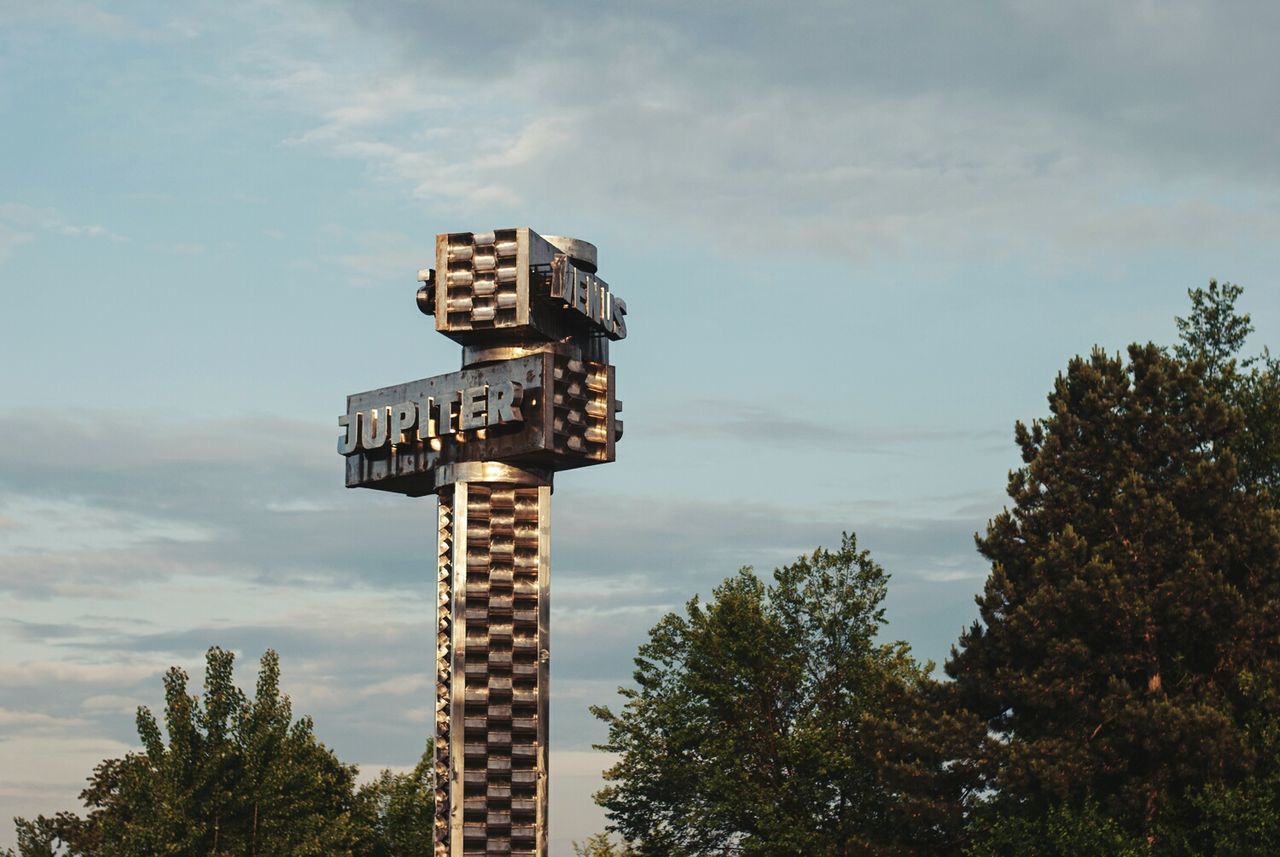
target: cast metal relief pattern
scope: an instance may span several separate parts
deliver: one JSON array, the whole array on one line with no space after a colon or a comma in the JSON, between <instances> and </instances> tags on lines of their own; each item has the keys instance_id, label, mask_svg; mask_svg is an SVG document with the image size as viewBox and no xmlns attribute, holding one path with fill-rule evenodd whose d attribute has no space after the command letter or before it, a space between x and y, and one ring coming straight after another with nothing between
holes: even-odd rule
<instances>
[{"instance_id":1,"label":"cast metal relief pattern","mask_svg":"<svg viewBox=\"0 0 1280 857\"><path fill-rule=\"evenodd\" d=\"M615 410L620 410L620 405L609 406L612 367L601 363L574 359L558 353L554 359L553 428L554 444L557 452L579 454L604 458L610 439L610 417ZM621 421L616 421L617 436L621 435Z\"/></svg>"},{"instance_id":2,"label":"cast metal relief pattern","mask_svg":"<svg viewBox=\"0 0 1280 857\"><path fill-rule=\"evenodd\" d=\"M452 547L453 543L453 489L440 491L438 510L438 572L436 670L437 678L435 714L435 796L434 849L435 857L450 857L450 745L452 597L453 579Z\"/></svg>"},{"instance_id":3,"label":"cast metal relief pattern","mask_svg":"<svg viewBox=\"0 0 1280 857\"><path fill-rule=\"evenodd\" d=\"M544 749L546 732L545 710L540 711L540 681L546 648L541 618L547 606L542 595L546 571L541 554L540 510L548 489L510 485L466 483L465 590L454 595L465 599L465 645L454 661L463 665L465 678L462 757L451 757L450 779L462 782L462 854L545 855L544 829L546 806Z\"/></svg>"},{"instance_id":4,"label":"cast metal relief pattern","mask_svg":"<svg viewBox=\"0 0 1280 857\"><path fill-rule=\"evenodd\" d=\"M476 234L468 233L449 235L447 249L447 268L444 273L446 286L445 319L448 325L455 328L477 328L512 325L516 322L517 306L517 252L516 229Z\"/></svg>"}]
</instances>

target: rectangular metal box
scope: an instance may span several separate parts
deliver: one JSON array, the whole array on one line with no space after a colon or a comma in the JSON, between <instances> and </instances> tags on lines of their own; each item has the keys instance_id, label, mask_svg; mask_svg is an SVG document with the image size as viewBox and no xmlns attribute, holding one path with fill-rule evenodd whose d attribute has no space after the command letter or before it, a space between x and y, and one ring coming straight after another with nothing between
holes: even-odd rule
<instances>
[{"instance_id":1,"label":"rectangular metal box","mask_svg":"<svg viewBox=\"0 0 1280 857\"><path fill-rule=\"evenodd\" d=\"M463 391L510 383L520 385L520 421L456 431L420 440L411 431L377 449L356 451L346 456L346 486L378 489L420 497L440 488L437 467L470 462L500 462L522 467L555 471L614 461L618 425L614 367L552 350L488 365L354 394L347 398L348 416L376 411L381 419L402 403L416 403L430 397L439 402Z\"/></svg>"}]
</instances>

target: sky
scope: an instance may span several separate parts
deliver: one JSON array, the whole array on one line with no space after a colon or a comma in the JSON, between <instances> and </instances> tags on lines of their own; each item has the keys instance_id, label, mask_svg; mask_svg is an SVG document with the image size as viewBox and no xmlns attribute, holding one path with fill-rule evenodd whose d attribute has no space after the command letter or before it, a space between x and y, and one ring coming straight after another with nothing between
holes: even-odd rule
<instances>
[{"instance_id":1,"label":"sky","mask_svg":"<svg viewBox=\"0 0 1280 857\"><path fill-rule=\"evenodd\" d=\"M1280 6L1272 2L662 2L129 2L0 2L0 819L70 808L95 762L138 747L133 711L162 702L161 675L173 664L199 678L210 645L233 649L246 687L265 648L280 651L283 686L326 744L365 773L413 766L430 734L435 501L344 488L336 424L347 394L458 369L461 351L414 308L417 269L432 265L435 233L521 226L598 245L601 276L628 302L628 338L612 348L627 429L614 464L559 475L553 501L551 855L605 825L590 797L610 759L591 749L605 734L586 707L612 703L650 626L746 564L764 573L849 531L891 575L884 639L907 639L920 659L944 662L988 573L973 538L1004 505L1014 423L1044 416L1046 393L1071 356L1141 342L1173 343L1188 291L1215 277L1244 285L1255 350L1280 341L1280 59ZM14 843L12 825L0 820L0 848Z\"/></svg>"}]
</instances>

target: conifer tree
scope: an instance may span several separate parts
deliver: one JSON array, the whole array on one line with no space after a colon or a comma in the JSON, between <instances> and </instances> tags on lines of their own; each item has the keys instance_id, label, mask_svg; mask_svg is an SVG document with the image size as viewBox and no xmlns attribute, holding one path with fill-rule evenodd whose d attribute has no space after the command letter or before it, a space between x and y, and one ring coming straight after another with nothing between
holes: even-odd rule
<instances>
[{"instance_id":1,"label":"conifer tree","mask_svg":"<svg viewBox=\"0 0 1280 857\"><path fill-rule=\"evenodd\" d=\"M1024 465L1009 476L1012 506L993 518L977 546L993 567L979 603L981 619L964 633L946 666L957 703L983 720L988 731L976 756L998 820L987 828L1007 837L1022 818L1043 835L1046 819L1056 818L1072 835L1107 836L1171 854L1185 831L1213 813L1204 796L1219 786L1229 789L1275 771L1275 757L1263 751L1250 719L1268 721L1279 712L1275 695L1256 692L1257 678L1274 676L1280 661L1280 533L1271 503L1242 480L1235 451L1244 423L1241 415L1206 378L1206 358L1186 363L1150 346L1130 346L1128 361L1099 352L1072 360L1049 394L1049 417L1015 429ZM1224 327L1229 355L1238 327Z\"/></svg>"},{"instance_id":2,"label":"conifer tree","mask_svg":"<svg viewBox=\"0 0 1280 857\"><path fill-rule=\"evenodd\" d=\"M1243 426L1229 441L1238 461L1242 487L1268 491L1275 505L1280 505L1280 358L1273 357L1268 349L1254 355L1244 355L1244 344L1254 328L1249 314L1238 310L1236 304L1244 289L1238 285L1210 280L1207 288L1187 291L1192 305L1190 315L1176 319L1180 340L1173 353L1186 362L1201 361L1205 364L1205 381L1230 404L1240 410Z\"/></svg>"}]
</instances>

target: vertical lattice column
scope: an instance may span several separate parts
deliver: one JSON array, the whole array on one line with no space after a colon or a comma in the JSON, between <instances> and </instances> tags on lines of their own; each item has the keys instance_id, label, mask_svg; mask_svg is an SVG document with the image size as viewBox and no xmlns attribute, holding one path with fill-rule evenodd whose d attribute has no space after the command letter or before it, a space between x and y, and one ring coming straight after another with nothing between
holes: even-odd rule
<instances>
[{"instance_id":1,"label":"vertical lattice column","mask_svg":"<svg viewBox=\"0 0 1280 857\"><path fill-rule=\"evenodd\" d=\"M440 605L437 665L437 857L463 857L467 855L546 855L549 572L549 487L488 483L459 482L440 493Z\"/></svg>"}]
</instances>

